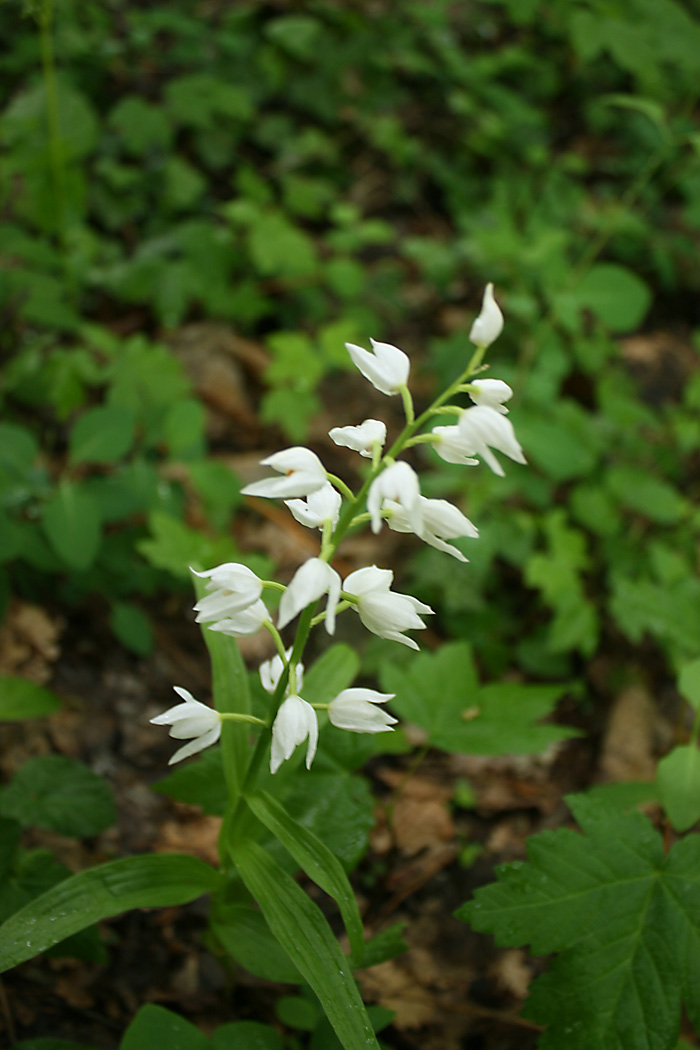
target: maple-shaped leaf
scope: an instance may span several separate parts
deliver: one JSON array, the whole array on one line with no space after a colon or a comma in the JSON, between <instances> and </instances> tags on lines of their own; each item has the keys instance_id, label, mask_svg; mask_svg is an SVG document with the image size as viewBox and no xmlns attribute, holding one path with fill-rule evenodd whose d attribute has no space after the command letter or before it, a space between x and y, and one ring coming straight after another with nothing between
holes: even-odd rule
<instances>
[{"instance_id":1,"label":"maple-shaped leaf","mask_svg":"<svg viewBox=\"0 0 700 1050\"><path fill-rule=\"evenodd\" d=\"M533 954L559 953L545 974L535 981L523 1012L524 1016L548 1027L538 1041L539 1050L674 1050L679 1036L682 1004L695 1028L700 1030L700 835L687 836L666 853L662 838L640 813L627 814L580 794L566 799L584 833L565 829L539 834L528 841L528 863L507 864L497 870L498 882L482 889L456 914L479 931L492 933L501 947L530 944Z\"/></svg>"}]
</instances>

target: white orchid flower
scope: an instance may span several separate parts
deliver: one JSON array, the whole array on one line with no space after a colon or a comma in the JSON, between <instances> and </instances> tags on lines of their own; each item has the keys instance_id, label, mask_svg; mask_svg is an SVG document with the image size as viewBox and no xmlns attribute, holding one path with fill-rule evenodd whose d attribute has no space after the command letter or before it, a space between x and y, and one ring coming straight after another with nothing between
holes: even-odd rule
<instances>
[{"instance_id":1,"label":"white orchid flower","mask_svg":"<svg viewBox=\"0 0 700 1050\"><path fill-rule=\"evenodd\" d=\"M325 485L327 481L326 471L317 455L308 448L296 446L278 452L262 460L260 464L269 466L283 476L263 479L245 486L241 491L242 495L286 499L305 497Z\"/></svg>"},{"instance_id":2,"label":"white orchid flower","mask_svg":"<svg viewBox=\"0 0 700 1050\"><path fill-rule=\"evenodd\" d=\"M478 539L478 530L473 524L457 507L445 500L428 498L420 496L420 502L422 517L422 526L420 538L430 545L464 562L468 560L458 548L444 541L465 536ZM385 500L384 509L389 512L386 522L390 529L404 533L414 532L409 516L400 504Z\"/></svg>"},{"instance_id":3,"label":"white orchid flower","mask_svg":"<svg viewBox=\"0 0 700 1050\"><path fill-rule=\"evenodd\" d=\"M353 362L365 378L369 380L376 389L387 395L394 395L406 386L410 370L410 360L404 352L391 344L371 340L373 353L351 343L345 344Z\"/></svg>"},{"instance_id":4,"label":"white orchid flower","mask_svg":"<svg viewBox=\"0 0 700 1050\"><path fill-rule=\"evenodd\" d=\"M515 462L525 464L526 460L521 447L516 438L512 423L501 414L492 408L481 405L477 405L463 412L457 425L461 436L467 446L471 447L475 454L480 456L497 475L504 476L504 471L496 457L491 453L491 447L501 452Z\"/></svg>"},{"instance_id":5,"label":"white orchid flower","mask_svg":"<svg viewBox=\"0 0 700 1050\"><path fill-rule=\"evenodd\" d=\"M247 608L240 611L231 616L222 619L210 625L209 629L233 637L242 637L254 634L262 627L265 622L271 622L270 615L263 601L259 599Z\"/></svg>"},{"instance_id":6,"label":"white orchid flower","mask_svg":"<svg viewBox=\"0 0 700 1050\"><path fill-rule=\"evenodd\" d=\"M499 337L504 325L503 315L494 298L492 283L487 283L484 293L481 310L471 328L469 338L476 346L485 348L489 346Z\"/></svg>"},{"instance_id":7,"label":"white orchid flower","mask_svg":"<svg viewBox=\"0 0 700 1050\"><path fill-rule=\"evenodd\" d=\"M168 764L171 765L201 751L218 740L221 733L221 721L218 711L198 701L184 688L174 687L175 692L185 701L175 706L164 713L150 720L151 724L171 726L169 736L178 740L192 738L189 742L177 750L170 759Z\"/></svg>"},{"instance_id":8,"label":"white orchid flower","mask_svg":"<svg viewBox=\"0 0 700 1050\"><path fill-rule=\"evenodd\" d=\"M401 633L407 630L425 628L425 624L417 613L432 614L432 609L411 596L389 591L393 578L393 571L369 566L351 573L344 582L343 590L357 600L353 605L365 627L380 637L396 641L418 650L417 642Z\"/></svg>"},{"instance_id":9,"label":"white orchid flower","mask_svg":"<svg viewBox=\"0 0 700 1050\"><path fill-rule=\"evenodd\" d=\"M309 769L315 755L318 741L318 725L316 713L311 705L298 695L292 694L285 699L279 709L272 727L272 734L270 768L272 775L276 772L284 761L289 759L298 745L308 738L306 761L306 768Z\"/></svg>"},{"instance_id":10,"label":"white orchid flower","mask_svg":"<svg viewBox=\"0 0 700 1050\"><path fill-rule=\"evenodd\" d=\"M474 458L475 448L466 439L458 425L449 425L447 426L437 426L432 429L432 445L439 456L447 462L463 465L478 465L478 459Z\"/></svg>"},{"instance_id":11,"label":"white orchid flower","mask_svg":"<svg viewBox=\"0 0 700 1050\"><path fill-rule=\"evenodd\" d=\"M508 384L501 380L495 379L478 379L472 381L469 385L470 396L476 405L482 405L493 409L502 414L508 414L508 410L503 403L513 397L513 390Z\"/></svg>"},{"instance_id":12,"label":"white orchid flower","mask_svg":"<svg viewBox=\"0 0 700 1050\"><path fill-rule=\"evenodd\" d=\"M323 529L325 524L329 522L334 526L338 521L342 498L328 481L323 486L307 496L306 501L298 499L284 501L286 505L296 520L307 527Z\"/></svg>"},{"instance_id":13,"label":"white orchid flower","mask_svg":"<svg viewBox=\"0 0 700 1050\"><path fill-rule=\"evenodd\" d=\"M278 653L269 660L260 665L259 672L261 683L266 692L273 695L291 655L292 651L291 647L285 651L286 663ZM303 683L304 667L303 663L296 663L295 668L295 682L289 681L287 687L288 692L297 694L301 691Z\"/></svg>"},{"instance_id":14,"label":"white orchid flower","mask_svg":"<svg viewBox=\"0 0 700 1050\"><path fill-rule=\"evenodd\" d=\"M419 479L415 471L405 461L398 461L389 466L378 475L370 485L367 498L367 509L370 515L372 532L379 533L382 523L382 511L386 500L394 501L403 507L411 523L412 530L420 536L422 527Z\"/></svg>"},{"instance_id":15,"label":"white orchid flower","mask_svg":"<svg viewBox=\"0 0 700 1050\"><path fill-rule=\"evenodd\" d=\"M351 688L343 691L329 703L328 712L330 722L338 728L358 733L376 733L392 731L392 725L398 721L385 711L375 706L393 699L395 694L383 694L367 688Z\"/></svg>"},{"instance_id":16,"label":"white orchid flower","mask_svg":"<svg viewBox=\"0 0 700 1050\"><path fill-rule=\"evenodd\" d=\"M253 571L241 563L226 563L202 572L191 569L192 573L201 578L209 578L205 589L212 592L195 603L194 610L198 613L196 623L209 623L230 616L234 616L257 601L262 593L262 582Z\"/></svg>"},{"instance_id":17,"label":"white orchid flower","mask_svg":"<svg viewBox=\"0 0 700 1050\"><path fill-rule=\"evenodd\" d=\"M280 631L305 608L310 604L316 601L324 594L328 594L326 610L325 626L328 633L334 634L336 610L340 598L341 580L339 574L320 558L310 558L297 570L284 593L280 602L277 626Z\"/></svg>"},{"instance_id":18,"label":"white orchid flower","mask_svg":"<svg viewBox=\"0 0 700 1050\"><path fill-rule=\"evenodd\" d=\"M349 448L360 453L363 457L372 458L374 449L382 449L386 441L387 429L385 423L374 419L367 419L357 426L335 427L329 431L329 436L336 445Z\"/></svg>"}]
</instances>

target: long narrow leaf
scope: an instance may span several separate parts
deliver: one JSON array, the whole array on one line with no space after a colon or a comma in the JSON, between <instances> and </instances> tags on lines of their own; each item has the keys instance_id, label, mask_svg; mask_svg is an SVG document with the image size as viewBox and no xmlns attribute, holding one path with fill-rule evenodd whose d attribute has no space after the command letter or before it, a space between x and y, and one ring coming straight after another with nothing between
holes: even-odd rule
<instances>
[{"instance_id":1,"label":"long narrow leaf","mask_svg":"<svg viewBox=\"0 0 700 1050\"><path fill-rule=\"evenodd\" d=\"M208 625L202 624L202 634L210 656L212 671L212 684L214 703L220 713L250 713L250 701L246 669L235 639L209 629ZM222 724L221 743L224 773L230 798L233 802L239 795L250 755L248 736L250 728L243 723L226 721ZM199 599L206 594L205 579L194 577L195 591Z\"/></svg>"},{"instance_id":2,"label":"long narrow leaf","mask_svg":"<svg viewBox=\"0 0 700 1050\"><path fill-rule=\"evenodd\" d=\"M297 884L259 845L249 841L240 844L236 849L234 860L245 885L257 900L270 928L301 974L313 989L345 1050L380 1050L352 974L351 969L322 913Z\"/></svg>"},{"instance_id":3,"label":"long narrow leaf","mask_svg":"<svg viewBox=\"0 0 700 1050\"><path fill-rule=\"evenodd\" d=\"M135 908L175 906L186 903L214 890L220 885L221 877L215 869L194 857L176 854L157 854L131 857L108 863L75 875L56 885L11 916L0 928L0 973L15 966L96 922Z\"/></svg>"},{"instance_id":4,"label":"long narrow leaf","mask_svg":"<svg viewBox=\"0 0 700 1050\"><path fill-rule=\"evenodd\" d=\"M246 801L255 815L291 854L309 878L334 899L338 905L349 939L355 966L361 966L364 948L364 931L355 896L345 871L337 858L320 839L296 821L276 799L263 791L246 797Z\"/></svg>"}]
</instances>

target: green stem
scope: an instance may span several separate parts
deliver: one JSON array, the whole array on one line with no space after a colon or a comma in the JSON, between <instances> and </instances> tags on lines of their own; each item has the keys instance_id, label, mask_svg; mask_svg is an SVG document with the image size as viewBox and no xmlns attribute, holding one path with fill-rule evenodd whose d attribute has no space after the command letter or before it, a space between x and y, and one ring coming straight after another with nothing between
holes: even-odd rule
<instances>
[{"instance_id":1,"label":"green stem","mask_svg":"<svg viewBox=\"0 0 700 1050\"><path fill-rule=\"evenodd\" d=\"M222 713L219 713L220 721L226 721L243 722L266 726L268 725L267 721L252 715L230 712L226 712Z\"/></svg>"}]
</instances>

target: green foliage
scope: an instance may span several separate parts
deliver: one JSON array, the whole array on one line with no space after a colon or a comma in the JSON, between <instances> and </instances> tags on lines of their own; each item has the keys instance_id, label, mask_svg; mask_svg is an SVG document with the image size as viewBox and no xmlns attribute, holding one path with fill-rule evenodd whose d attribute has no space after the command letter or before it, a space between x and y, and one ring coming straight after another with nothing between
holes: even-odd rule
<instances>
[{"instance_id":1,"label":"green foliage","mask_svg":"<svg viewBox=\"0 0 700 1050\"><path fill-rule=\"evenodd\" d=\"M219 888L221 879L218 872L195 858L176 854L156 854L131 857L101 865L68 878L12 914L0 927L0 973L13 967L96 922L119 914L130 909L183 904Z\"/></svg>"},{"instance_id":2,"label":"green foliage","mask_svg":"<svg viewBox=\"0 0 700 1050\"><path fill-rule=\"evenodd\" d=\"M108 827L115 821L116 813L112 792L105 781L82 763L57 755L48 755L28 760L0 793L0 814L17 820L24 827L34 825L78 837L94 835Z\"/></svg>"},{"instance_id":3,"label":"green foliage","mask_svg":"<svg viewBox=\"0 0 700 1050\"><path fill-rule=\"evenodd\" d=\"M237 845L234 859L237 869L250 892L255 896L274 935L299 971L313 989L345 1050L365 1050L378 1045L348 964L322 914L305 893L265 851L251 841Z\"/></svg>"},{"instance_id":4,"label":"green foliage","mask_svg":"<svg viewBox=\"0 0 700 1050\"><path fill-rule=\"evenodd\" d=\"M397 694L391 705L403 719L425 729L428 743L449 752L487 755L536 752L559 740L576 735L576 731L560 726L538 726L535 721L550 714L563 691L561 686L543 686L509 683L479 684L469 644L456 642L441 647L433 653L420 653L405 669L386 664L381 674L383 689Z\"/></svg>"},{"instance_id":5,"label":"green foliage","mask_svg":"<svg viewBox=\"0 0 700 1050\"><path fill-rule=\"evenodd\" d=\"M24 678L4 675L0 677L0 721L13 721L44 716L50 714L59 709L61 700L49 690L34 683Z\"/></svg>"},{"instance_id":6,"label":"green foliage","mask_svg":"<svg viewBox=\"0 0 700 1050\"><path fill-rule=\"evenodd\" d=\"M695 1027L700 1026L700 1001L695 977L700 961L698 957L700 836L692 835L679 842L666 855L661 837L641 814L624 814L579 795L568 800L584 834L565 829L544 833L528 840L528 862L502 866L497 884L481 890L458 914L480 931L493 933L500 945L530 944L535 954L559 953L547 972L535 981L523 1014L548 1028L537 1044L544 1050L566 1044L574 1050L594 1045L619 1050L672 1050L678 1037L682 1003Z\"/></svg>"}]
</instances>

